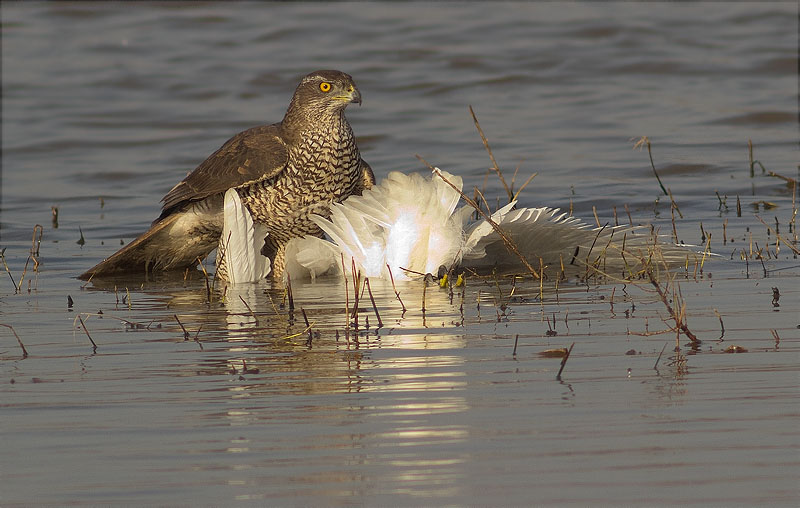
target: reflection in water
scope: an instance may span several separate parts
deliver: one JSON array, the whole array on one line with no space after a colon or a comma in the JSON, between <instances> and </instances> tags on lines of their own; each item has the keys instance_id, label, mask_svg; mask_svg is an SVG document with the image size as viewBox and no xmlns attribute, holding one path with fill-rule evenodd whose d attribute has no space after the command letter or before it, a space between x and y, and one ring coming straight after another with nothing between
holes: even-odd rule
<instances>
[{"instance_id":1,"label":"reflection in water","mask_svg":"<svg viewBox=\"0 0 800 508\"><path fill-rule=\"evenodd\" d=\"M287 314L277 315L268 300L271 289L256 285L229 288L223 314L229 337L225 346L229 359L215 367L241 377L243 383L228 388L234 408L223 414L230 425L245 429L260 422L269 422L278 433L267 445L254 449L245 437L227 446L226 452L243 458L227 485L242 487L238 499L260 499L251 482L241 480L241 472L252 465L252 453L263 454L265 460L281 460L288 479L318 494L328 496L351 495L355 492L404 494L424 498L450 496L457 492L466 459L462 444L468 439L468 427L453 422L470 407L460 393L467 387L463 355L464 335L425 329L426 318L435 315L437 320L459 319L459 308L451 304L447 293L431 291L426 295L426 317L420 311L402 313L393 292L377 284L373 291L386 328L365 330L345 341L343 310L331 305L344 291L340 281L322 281L294 287L295 310L304 309L318 334L309 345L306 334L290 337L305 329L304 321L289 324ZM292 471L308 471L307 452L324 457L313 466L313 476L293 477ZM303 395L303 399L289 407L281 407L282 395ZM368 481L359 471L364 467L372 467L382 482ZM411 283L401 289L411 303L416 287ZM341 430L341 434L329 434L332 427ZM286 426L291 427L284 436L279 431ZM247 306L257 314L257 323ZM365 314L372 309L366 307L359 311ZM335 460L323 458L335 453ZM339 329L339 341L333 338Z\"/></svg>"}]
</instances>

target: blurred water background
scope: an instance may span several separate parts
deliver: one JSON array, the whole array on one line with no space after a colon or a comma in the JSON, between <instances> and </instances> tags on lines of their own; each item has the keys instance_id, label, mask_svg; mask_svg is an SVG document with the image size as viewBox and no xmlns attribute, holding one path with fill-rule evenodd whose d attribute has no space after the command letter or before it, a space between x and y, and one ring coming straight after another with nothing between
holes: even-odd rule
<instances>
[{"instance_id":1,"label":"blurred water background","mask_svg":"<svg viewBox=\"0 0 800 508\"><path fill-rule=\"evenodd\" d=\"M737 505L797 505L799 463L800 264L775 232L792 239L793 189L779 176L798 179L798 8L796 3L445 3L2 3L2 150L0 244L10 273L0 283L0 324L11 325L30 353L24 359L10 328L0 328L0 505L19 505ZM307 311L315 332L309 345L303 319L280 307L281 292L262 284L245 287L209 304L203 280L133 282L117 288L88 286L74 277L141 233L158 214L160 197L236 131L281 119L299 77L322 67L351 73L365 100L347 111L362 152L379 179L391 170L426 171L414 154L464 178L466 189L486 184L489 200L505 195L496 177L484 178L490 163L467 108L471 104L507 178L519 167L516 185L538 172L519 200L523 206L558 206L590 221L629 219L671 231L670 199L662 196L646 151L631 150L636 139L649 136L655 165L684 215L675 219L680 241L701 245L710 232L716 259L680 283L691 327L705 342L676 356L674 334L647 335L667 328L665 306L647 288L614 283L541 288L533 283L474 280L454 296L429 287L423 314L421 281L400 286L409 310L403 315L390 287L374 284L385 327L378 329L372 315L365 335L344 340L343 286L339 280L297 284L294 303ZM555 378L561 362L539 353L576 344L560 381ZM34 224L44 226L36 272L29 257ZM746 349L748 354L724 354L731 344ZM94 353L77 315L98 346Z\"/></svg>"}]
</instances>

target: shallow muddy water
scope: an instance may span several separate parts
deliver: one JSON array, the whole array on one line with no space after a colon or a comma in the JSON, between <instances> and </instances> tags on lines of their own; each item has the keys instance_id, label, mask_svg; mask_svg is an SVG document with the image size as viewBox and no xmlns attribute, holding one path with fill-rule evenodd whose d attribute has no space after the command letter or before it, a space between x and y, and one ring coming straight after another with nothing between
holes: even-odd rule
<instances>
[{"instance_id":1,"label":"shallow muddy water","mask_svg":"<svg viewBox=\"0 0 800 508\"><path fill-rule=\"evenodd\" d=\"M2 176L0 242L9 271L0 282L0 325L0 357L0 505L762 505L797 506L800 469L800 261L775 233L792 243L793 192L779 176L798 179L797 4L300 4L73 4L3 3L2 8ZM292 312L281 289L264 283L208 292L203 277L137 279L85 284L74 277L141 233L158 214L160 197L231 135L250 126L280 120L299 77L317 68L338 68L352 74L364 97L363 107L347 109L363 155L380 178L392 170L425 171L414 154L463 177L466 189L483 186L489 160L467 109L472 104L506 177L519 165L516 185L538 172L520 199L522 206L559 206L589 221L622 222L651 223L672 235L672 211L653 174L647 151L632 151L634 140L648 135L657 172L681 209L674 222L680 242L702 245L710 232L714 258L675 275L691 330L704 342L695 348L669 331L668 310L650 285L606 281L535 282L529 277L467 277L466 287L447 291L419 280L398 283L405 314L390 284L371 280L382 327L368 299L361 300L358 330L346 335L344 309L354 298L340 279L294 282ZM29 256L35 223L44 227L35 270ZM542 353L575 345L559 379L561 359ZM505 196L496 176L485 184L490 201ZM753 176L748 158L748 139L753 145Z\"/></svg>"}]
</instances>

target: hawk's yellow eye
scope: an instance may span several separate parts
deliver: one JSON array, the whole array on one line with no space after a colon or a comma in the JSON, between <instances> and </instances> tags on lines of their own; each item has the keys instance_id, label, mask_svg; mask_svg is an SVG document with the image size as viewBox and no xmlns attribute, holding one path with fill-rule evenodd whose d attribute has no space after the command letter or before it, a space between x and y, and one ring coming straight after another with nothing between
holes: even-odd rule
<instances>
[{"instance_id":1,"label":"hawk's yellow eye","mask_svg":"<svg viewBox=\"0 0 800 508\"><path fill-rule=\"evenodd\" d=\"M320 83L319 87L322 92L329 92L331 88L331 84L327 82L324 82Z\"/></svg>"}]
</instances>

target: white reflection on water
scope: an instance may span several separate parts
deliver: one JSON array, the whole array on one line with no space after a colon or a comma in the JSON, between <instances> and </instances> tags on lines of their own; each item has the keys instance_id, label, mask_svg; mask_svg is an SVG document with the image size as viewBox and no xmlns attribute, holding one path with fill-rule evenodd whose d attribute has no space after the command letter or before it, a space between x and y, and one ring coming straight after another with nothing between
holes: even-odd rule
<instances>
[{"instance_id":1,"label":"white reflection on water","mask_svg":"<svg viewBox=\"0 0 800 508\"><path fill-rule=\"evenodd\" d=\"M463 491L464 464L469 460L463 449L469 438L469 428L457 420L471 408L462 394L467 387L463 335L425 329L427 318L435 315L435 320L460 319L458 306L451 304L448 293L431 291L427 297L427 316L418 311L396 316L396 306L377 284L379 306L395 327L377 331L378 335L353 335L347 343L343 333L338 345L323 340L307 345L306 334L286 339L284 324L256 323L239 296L253 309L259 309L259 320L267 321L263 287L252 285L227 290L225 326L235 341L227 340L225 348L229 355L226 367L234 380L247 366L246 383L228 387L230 401L238 407L224 412L228 424L244 433L257 424L268 433L257 439L242 438L224 447L234 463L227 485L239 489L234 497L242 501L266 499L256 491L260 481L298 485L317 496L336 497L367 493L400 494L422 499L454 496ZM295 287L295 307L307 309L311 321L327 336L344 325L341 312L330 312L330 300L339 295L340 283ZM286 475L264 479L241 476L254 461L279 465ZM262 335L271 345L260 355L254 355L252 341ZM318 312L313 299L321 297L329 313ZM290 408L284 407L285 396L300 397ZM408 293L418 293L418 287L410 284L403 289ZM373 472L369 477L359 473L365 466ZM301 321L293 330L305 328ZM269 354L281 351L279 359Z\"/></svg>"}]
</instances>

